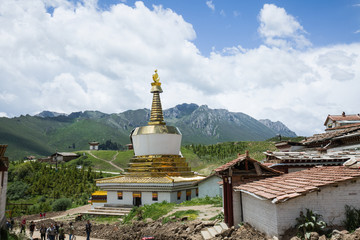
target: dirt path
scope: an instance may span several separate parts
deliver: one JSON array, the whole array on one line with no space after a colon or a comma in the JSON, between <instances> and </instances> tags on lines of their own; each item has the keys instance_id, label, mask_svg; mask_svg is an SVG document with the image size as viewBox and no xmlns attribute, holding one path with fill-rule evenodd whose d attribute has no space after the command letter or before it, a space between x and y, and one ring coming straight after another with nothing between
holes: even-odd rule
<instances>
[{"instance_id":1,"label":"dirt path","mask_svg":"<svg viewBox=\"0 0 360 240\"><path fill-rule=\"evenodd\" d=\"M165 216L168 216L178 211L196 210L200 211L200 212L197 219L203 221L205 220L206 221L213 217L217 215L222 212L222 207L213 207L215 206L208 204L210 205L206 205L188 206L180 206L176 207L170 212Z\"/></svg>"},{"instance_id":2,"label":"dirt path","mask_svg":"<svg viewBox=\"0 0 360 240\"><path fill-rule=\"evenodd\" d=\"M92 153L90 152L92 151L87 151L88 154L95 158L106 162L110 164L117 169L118 169L123 172L124 172L124 169L114 164L112 161L114 161L119 153L118 151L113 157L111 161L106 160L98 157L96 156Z\"/></svg>"}]
</instances>

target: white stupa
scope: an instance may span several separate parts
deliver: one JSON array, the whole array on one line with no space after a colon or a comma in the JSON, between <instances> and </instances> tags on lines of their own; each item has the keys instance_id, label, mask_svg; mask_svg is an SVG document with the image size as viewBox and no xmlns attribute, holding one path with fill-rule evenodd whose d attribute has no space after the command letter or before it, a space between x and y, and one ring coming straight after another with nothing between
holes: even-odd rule
<instances>
[{"instance_id":1,"label":"white stupa","mask_svg":"<svg viewBox=\"0 0 360 240\"><path fill-rule=\"evenodd\" d=\"M151 91L153 97L150 120L146 126L138 127L132 131L130 137L132 141L135 155L131 160L128 167L122 175L114 177L97 180L97 184L103 191L107 191L106 205L112 206L117 205L140 205L163 201L179 203L197 196L198 192L196 182L204 178L204 176L194 174L180 151L182 135L176 127L172 126L167 126L164 121L160 98L160 93L162 93L161 82L155 69ZM104 197L102 197L102 201L98 203L104 205Z\"/></svg>"}]
</instances>

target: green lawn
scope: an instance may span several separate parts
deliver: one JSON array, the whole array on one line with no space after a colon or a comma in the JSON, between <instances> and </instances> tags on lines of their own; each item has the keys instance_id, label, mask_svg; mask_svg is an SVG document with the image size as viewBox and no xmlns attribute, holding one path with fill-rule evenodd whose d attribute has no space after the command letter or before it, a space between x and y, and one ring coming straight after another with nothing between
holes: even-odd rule
<instances>
[{"instance_id":1,"label":"green lawn","mask_svg":"<svg viewBox=\"0 0 360 240\"><path fill-rule=\"evenodd\" d=\"M116 158L113 162L116 165L122 168L127 168L127 165L130 160L134 155L134 151L133 150L130 150L126 151L120 151Z\"/></svg>"},{"instance_id":2,"label":"green lawn","mask_svg":"<svg viewBox=\"0 0 360 240\"><path fill-rule=\"evenodd\" d=\"M102 159L109 161L111 161L118 151L114 150L100 150L96 151L91 151L92 154Z\"/></svg>"}]
</instances>

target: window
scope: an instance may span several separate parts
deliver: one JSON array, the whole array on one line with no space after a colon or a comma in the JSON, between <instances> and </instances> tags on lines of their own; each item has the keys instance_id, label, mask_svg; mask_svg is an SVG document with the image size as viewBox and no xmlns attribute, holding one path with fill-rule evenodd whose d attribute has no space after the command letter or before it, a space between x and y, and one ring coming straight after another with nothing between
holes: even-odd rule
<instances>
[{"instance_id":1,"label":"window","mask_svg":"<svg viewBox=\"0 0 360 240\"><path fill-rule=\"evenodd\" d=\"M187 202L189 200L191 200L191 188L190 190L186 190L186 198Z\"/></svg>"},{"instance_id":2,"label":"window","mask_svg":"<svg viewBox=\"0 0 360 240\"><path fill-rule=\"evenodd\" d=\"M196 197L200 196L199 195L199 190L200 189L196 188Z\"/></svg>"},{"instance_id":3,"label":"window","mask_svg":"<svg viewBox=\"0 0 360 240\"><path fill-rule=\"evenodd\" d=\"M123 198L123 192L122 191L118 191L117 194L118 200L122 200Z\"/></svg>"},{"instance_id":4,"label":"window","mask_svg":"<svg viewBox=\"0 0 360 240\"><path fill-rule=\"evenodd\" d=\"M181 198L181 191L178 191L177 194L177 200L180 200Z\"/></svg>"},{"instance_id":5,"label":"window","mask_svg":"<svg viewBox=\"0 0 360 240\"><path fill-rule=\"evenodd\" d=\"M158 192L152 192L152 200L154 201L158 201Z\"/></svg>"}]
</instances>

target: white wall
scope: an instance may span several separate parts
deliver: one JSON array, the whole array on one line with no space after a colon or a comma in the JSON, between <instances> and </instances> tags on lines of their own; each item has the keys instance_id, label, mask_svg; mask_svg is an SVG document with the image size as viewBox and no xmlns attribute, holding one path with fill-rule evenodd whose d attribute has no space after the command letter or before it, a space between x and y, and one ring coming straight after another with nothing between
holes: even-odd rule
<instances>
[{"instance_id":1,"label":"white wall","mask_svg":"<svg viewBox=\"0 0 360 240\"><path fill-rule=\"evenodd\" d=\"M199 198L203 198L207 196L212 197L218 196L222 196L222 190L220 189L220 185L217 183L222 179L218 177L214 175L214 176L211 177L203 181L198 184L199 194Z\"/></svg>"},{"instance_id":2,"label":"white wall","mask_svg":"<svg viewBox=\"0 0 360 240\"><path fill-rule=\"evenodd\" d=\"M147 204L160 203L164 201L170 202L170 192L158 192L158 199L157 201L153 201L152 198L152 192L142 192L142 205Z\"/></svg>"},{"instance_id":3,"label":"white wall","mask_svg":"<svg viewBox=\"0 0 360 240\"><path fill-rule=\"evenodd\" d=\"M7 170L6 172L0 172L0 183L1 185L2 174L4 174L3 188L2 186L2 189L0 184L0 187L0 221L0 226L1 228L1 224L4 223L3 221L5 217L6 198L7 182L8 174Z\"/></svg>"},{"instance_id":4,"label":"white wall","mask_svg":"<svg viewBox=\"0 0 360 240\"><path fill-rule=\"evenodd\" d=\"M277 236L277 223L276 219L277 219L276 205L267 200L261 200L250 195L245 193L242 193L243 212L244 222L247 222L255 228L262 232L270 236ZM238 194L237 192L234 193Z\"/></svg>"},{"instance_id":5,"label":"white wall","mask_svg":"<svg viewBox=\"0 0 360 240\"><path fill-rule=\"evenodd\" d=\"M239 225L242 221L241 220L241 210L242 212L240 201L240 192L234 192L233 190L233 208L234 226L237 227L238 227L238 223Z\"/></svg>"},{"instance_id":6,"label":"white wall","mask_svg":"<svg viewBox=\"0 0 360 240\"><path fill-rule=\"evenodd\" d=\"M322 188L320 192L312 192L303 197L299 197L277 205L277 212L279 227L279 233L281 234L290 227L296 225L296 218L299 217L300 211L306 212L306 207L314 212L323 216L323 220L328 224L341 225L345 218L345 205L350 205L356 208L360 208L360 179L356 183L352 183L349 181L345 183L340 183L338 187L330 186Z\"/></svg>"},{"instance_id":7,"label":"white wall","mask_svg":"<svg viewBox=\"0 0 360 240\"><path fill-rule=\"evenodd\" d=\"M318 214L322 215L325 222L330 225L341 225L345 218L345 205L350 205L356 208L360 208L360 203L359 199L360 195L360 179L356 182L340 183L337 187L333 186L329 186L322 188L320 192L313 192L287 201L282 203L274 204L267 200L261 200L245 193L242 193L243 199L244 222L247 222L260 231L270 236L276 236L281 237L286 230L296 225L296 218L299 217L301 210L305 213L307 208Z\"/></svg>"},{"instance_id":8,"label":"white wall","mask_svg":"<svg viewBox=\"0 0 360 240\"><path fill-rule=\"evenodd\" d=\"M168 155L179 155L181 144L181 140L182 136L178 134L145 134L141 135L136 135L132 136L134 151L135 156L146 155L155 155L159 154Z\"/></svg>"}]
</instances>

